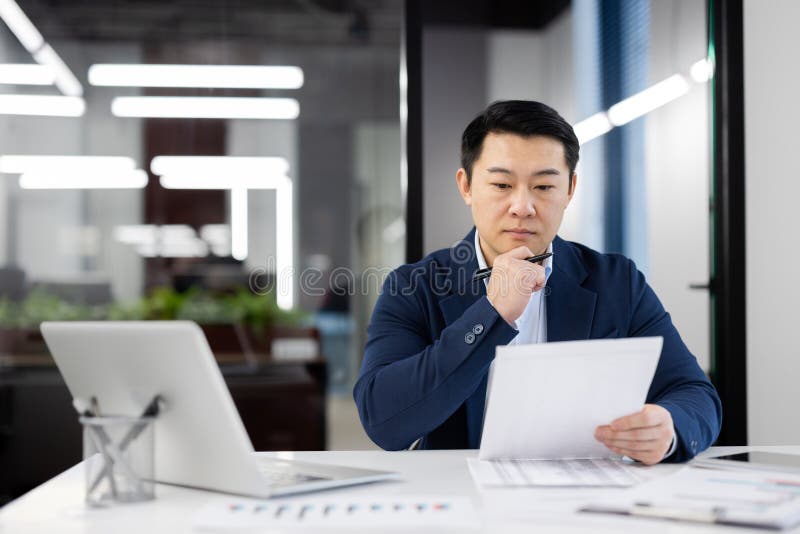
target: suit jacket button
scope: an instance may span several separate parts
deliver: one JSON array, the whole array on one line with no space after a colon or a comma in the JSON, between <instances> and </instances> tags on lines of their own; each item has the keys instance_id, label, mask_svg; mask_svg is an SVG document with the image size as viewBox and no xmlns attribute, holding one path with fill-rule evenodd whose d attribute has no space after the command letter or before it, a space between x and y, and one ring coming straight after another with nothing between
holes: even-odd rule
<instances>
[{"instance_id":1,"label":"suit jacket button","mask_svg":"<svg viewBox=\"0 0 800 534\"><path fill-rule=\"evenodd\" d=\"M464 339L465 343L469 344L473 344L475 340L475 336L476 335L471 332L469 332L465 335Z\"/></svg>"},{"instance_id":2,"label":"suit jacket button","mask_svg":"<svg viewBox=\"0 0 800 534\"><path fill-rule=\"evenodd\" d=\"M473 326L472 331L475 335L479 335L484 331L484 327L482 324L478 323Z\"/></svg>"}]
</instances>

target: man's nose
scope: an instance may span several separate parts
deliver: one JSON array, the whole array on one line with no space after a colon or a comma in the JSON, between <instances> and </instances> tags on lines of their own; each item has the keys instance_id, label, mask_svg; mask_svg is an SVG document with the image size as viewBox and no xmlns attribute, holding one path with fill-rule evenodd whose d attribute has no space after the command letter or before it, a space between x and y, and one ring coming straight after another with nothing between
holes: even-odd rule
<instances>
[{"instance_id":1,"label":"man's nose","mask_svg":"<svg viewBox=\"0 0 800 534\"><path fill-rule=\"evenodd\" d=\"M509 210L512 215L519 217L531 217L535 216L536 212L534 204L534 197L528 190L519 190L514 196Z\"/></svg>"}]
</instances>

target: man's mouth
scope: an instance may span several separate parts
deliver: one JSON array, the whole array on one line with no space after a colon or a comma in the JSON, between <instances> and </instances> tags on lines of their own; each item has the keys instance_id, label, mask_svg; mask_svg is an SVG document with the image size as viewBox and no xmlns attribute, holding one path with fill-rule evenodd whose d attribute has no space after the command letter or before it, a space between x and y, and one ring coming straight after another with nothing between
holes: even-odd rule
<instances>
[{"instance_id":1,"label":"man's mouth","mask_svg":"<svg viewBox=\"0 0 800 534\"><path fill-rule=\"evenodd\" d=\"M532 235L536 233L531 230L530 230L523 228L514 228L506 230L503 232L511 234L515 236L523 236L521 237Z\"/></svg>"}]
</instances>

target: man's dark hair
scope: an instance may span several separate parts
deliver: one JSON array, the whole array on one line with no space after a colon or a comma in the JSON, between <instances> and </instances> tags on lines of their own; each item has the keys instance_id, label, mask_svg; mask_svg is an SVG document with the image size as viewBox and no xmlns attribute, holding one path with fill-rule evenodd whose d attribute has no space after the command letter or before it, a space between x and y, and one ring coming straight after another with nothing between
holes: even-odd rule
<instances>
[{"instance_id":1,"label":"man's dark hair","mask_svg":"<svg viewBox=\"0 0 800 534\"><path fill-rule=\"evenodd\" d=\"M572 179L579 157L579 142L571 125L549 106L535 101L510 100L494 102L467 125L462 136L461 151L461 165L466 171L468 180L471 184L473 165L480 155L485 137L490 133L509 133L524 137L545 136L561 141L564 147L565 158L569 171L569 187L572 187Z\"/></svg>"}]
</instances>

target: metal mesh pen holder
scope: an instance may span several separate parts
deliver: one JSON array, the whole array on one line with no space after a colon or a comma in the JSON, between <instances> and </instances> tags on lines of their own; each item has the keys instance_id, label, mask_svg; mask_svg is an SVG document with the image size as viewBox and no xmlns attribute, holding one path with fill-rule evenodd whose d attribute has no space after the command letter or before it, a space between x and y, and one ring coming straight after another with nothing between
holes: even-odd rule
<instances>
[{"instance_id":1,"label":"metal mesh pen holder","mask_svg":"<svg viewBox=\"0 0 800 534\"><path fill-rule=\"evenodd\" d=\"M80 421L83 426L83 444L86 481L86 503L90 506L107 506L113 504L147 501L155 498L154 467L154 425L155 417L149 416L136 417L128 416L81 416Z\"/></svg>"}]
</instances>

